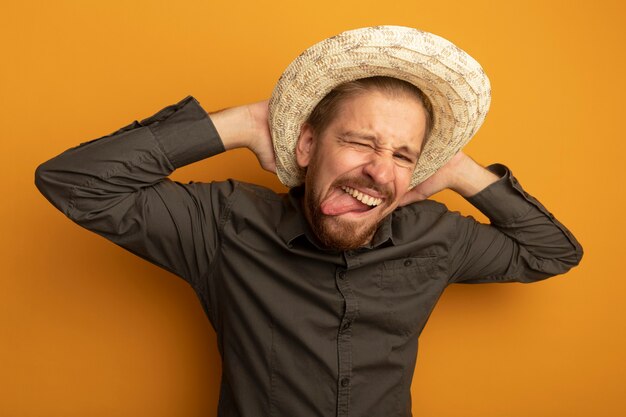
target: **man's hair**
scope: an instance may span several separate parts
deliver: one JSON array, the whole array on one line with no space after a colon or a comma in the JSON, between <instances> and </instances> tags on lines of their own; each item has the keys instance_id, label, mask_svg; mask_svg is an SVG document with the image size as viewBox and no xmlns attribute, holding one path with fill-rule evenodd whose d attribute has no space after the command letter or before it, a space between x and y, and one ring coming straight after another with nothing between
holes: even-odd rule
<instances>
[{"instance_id":1,"label":"man's hair","mask_svg":"<svg viewBox=\"0 0 626 417\"><path fill-rule=\"evenodd\" d=\"M425 110L426 118L424 139L422 143L423 148L430 134L434 120L434 116L431 103L427 96L416 86L406 81L392 77L382 76L375 76L373 77L363 78L341 84L332 90L318 103L306 121L317 135L320 135L333 120L339 110L341 103L350 98L355 97L366 92L375 91L381 92L389 97L397 97L404 96L413 98L422 104Z\"/></svg>"}]
</instances>

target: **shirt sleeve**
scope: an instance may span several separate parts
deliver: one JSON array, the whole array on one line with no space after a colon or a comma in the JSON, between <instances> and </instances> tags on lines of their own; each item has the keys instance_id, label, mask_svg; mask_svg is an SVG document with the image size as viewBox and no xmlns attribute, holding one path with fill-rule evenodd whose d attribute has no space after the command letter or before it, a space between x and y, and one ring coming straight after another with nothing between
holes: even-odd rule
<instances>
[{"instance_id":1,"label":"shirt sleeve","mask_svg":"<svg viewBox=\"0 0 626 417\"><path fill-rule=\"evenodd\" d=\"M201 278L206 275L218 243L217 229L223 201L229 190L229 182L217 186L205 183L182 184L165 178L177 168L222 152L224 147L208 115L195 98L188 96L179 102L164 108L152 116L124 127L109 135L83 143L40 165L35 173L35 184L44 196L57 208L73 221L141 257L187 280L195 289L205 293L207 284Z\"/></svg>"},{"instance_id":2,"label":"shirt sleeve","mask_svg":"<svg viewBox=\"0 0 626 417\"><path fill-rule=\"evenodd\" d=\"M488 166L489 170L500 176L500 179L467 200L488 217L491 225L481 224L471 217L455 216L455 225L456 235L452 245L450 264L452 281L470 283L497 282L532 282L565 273L580 262L583 252L581 245L567 228L562 224L535 198L525 191L506 166L499 164Z\"/></svg>"}]
</instances>

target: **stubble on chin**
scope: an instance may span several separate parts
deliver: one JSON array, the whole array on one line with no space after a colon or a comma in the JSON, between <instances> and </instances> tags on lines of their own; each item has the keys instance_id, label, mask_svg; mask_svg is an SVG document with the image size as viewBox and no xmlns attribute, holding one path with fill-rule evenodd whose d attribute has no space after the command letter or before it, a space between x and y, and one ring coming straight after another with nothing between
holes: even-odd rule
<instances>
[{"instance_id":1,"label":"stubble on chin","mask_svg":"<svg viewBox=\"0 0 626 417\"><path fill-rule=\"evenodd\" d=\"M306 169L304 199L303 203L306 218L310 226L320 243L329 249L340 251L357 249L369 243L382 221L375 222L366 227L351 221L347 221L339 216L330 216L323 213L321 209L322 196L317 192L315 186L319 165L319 155L316 154ZM386 200L390 201L393 197L393 192L388 188L380 186L370 179L359 176L344 176L334 181L330 188L339 188L343 185L367 188L377 191Z\"/></svg>"},{"instance_id":2,"label":"stubble on chin","mask_svg":"<svg viewBox=\"0 0 626 417\"><path fill-rule=\"evenodd\" d=\"M380 224L376 223L364 228L353 222L349 222L342 219L338 216L329 216L322 213L319 197L305 190L305 196L304 201L307 218L312 229L319 241L327 248L339 251L351 250L356 249L365 245L369 242Z\"/></svg>"}]
</instances>

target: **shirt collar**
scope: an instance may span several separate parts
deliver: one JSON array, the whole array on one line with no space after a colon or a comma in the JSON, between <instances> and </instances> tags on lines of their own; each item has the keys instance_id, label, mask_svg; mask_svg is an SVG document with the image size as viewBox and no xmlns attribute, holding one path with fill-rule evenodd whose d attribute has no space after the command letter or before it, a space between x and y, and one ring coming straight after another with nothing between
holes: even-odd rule
<instances>
[{"instance_id":1,"label":"shirt collar","mask_svg":"<svg viewBox=\"0 0 626 417\"><path fill-rule=\"evenodd\" d=\"M288 246L292 247L295 241L301 238L305 238L316 247L321 250L325 250L310 227L306 219L302 203L304 195L304 184L290 189L285 198L286 209L278 225L277 233ZM393 213L384 219L375 234L370 244L365 246L366 249L371 249L383 246L394 245L392 221Z\"/></svg>"},{"instance_id":2,"label":"shirt collar","mask_svg":"<svg viewBox=\"0 0 626 417\"><path fill-rule=\"evenodd\" d=\"M277 233L284 242L290 247L292 246L294 241L300 237L307 235L308 225L302 209L301 202L303 191L303 186L298 186L290 189L284 197L285 210L277 226Z\"/></svg>"}]
</instances>

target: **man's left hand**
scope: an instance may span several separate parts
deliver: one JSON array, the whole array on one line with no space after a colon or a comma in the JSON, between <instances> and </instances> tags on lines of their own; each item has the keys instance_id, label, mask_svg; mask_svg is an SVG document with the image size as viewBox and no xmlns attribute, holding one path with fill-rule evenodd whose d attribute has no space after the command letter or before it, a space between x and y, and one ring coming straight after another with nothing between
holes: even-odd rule
<instances>
[{"instance_id":1,"label":"man's left hand","mask_svg":"<svg viewBox=\"0 0 626 417\"><path fill-rule=\"evenodd\" d=\"M449 188L465 197L472 196L499 179L497 176L481 166L460 150L457 154L432 175L409 191L400 202L400 206L423 200L442 190Z\"/></svg>"}]
</instances>

